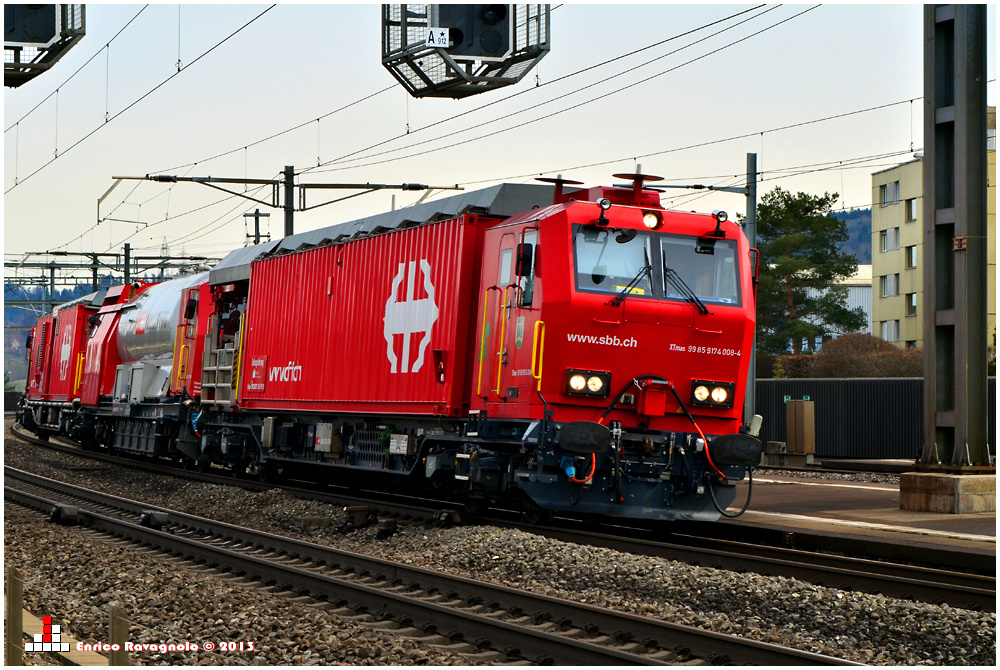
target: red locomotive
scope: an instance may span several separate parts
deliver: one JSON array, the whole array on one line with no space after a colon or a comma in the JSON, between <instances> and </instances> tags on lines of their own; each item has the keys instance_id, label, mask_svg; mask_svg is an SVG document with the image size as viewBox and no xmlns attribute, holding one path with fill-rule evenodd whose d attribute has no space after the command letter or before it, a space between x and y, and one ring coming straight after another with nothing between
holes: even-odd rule
<instances>
[{"instance_id":1,"label":"red locomotive","mask_svg":"<svg viewBox=\"0 0 1000 670\"><path fill-rule=\"evenodd\" d=\"M736 485L760 458L761 445L741 419L754 326L755 256L740 228L720 213L709 215L664 210L646 175L617 175L633 185L572 190L573 181L551 180L556 186L506 184L234 251L210 272L152 285L138 282L89 296L39 319L33 333L28 387L19 420L40 435L62 433L96 448L181 459L191 465L221 464L256 477L290 474L389 488L432 489L461 496L469 504L517 505L534 517L557 511L652 519L715 519L736 497Z\"/></svg>"}]
</instances>

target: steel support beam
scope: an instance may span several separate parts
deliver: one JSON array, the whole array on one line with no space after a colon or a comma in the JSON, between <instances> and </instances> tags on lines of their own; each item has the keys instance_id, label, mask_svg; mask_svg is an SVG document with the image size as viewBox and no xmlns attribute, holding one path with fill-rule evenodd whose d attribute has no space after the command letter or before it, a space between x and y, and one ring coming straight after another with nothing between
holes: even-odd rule
<instances>
[{"instance_id":1,"label":"steel support beam","mask_svg":"<svg viewBox=\"0 0 1000 670\"><path fill-rule=\"evenodd\" d=\"M917 468L945 472L995 472L987 441L987 296L986 31L986 5L927 5L924 10L924 146L923 193L925 390L924 401L924 443Z\"/></svg>"}]
</instances>

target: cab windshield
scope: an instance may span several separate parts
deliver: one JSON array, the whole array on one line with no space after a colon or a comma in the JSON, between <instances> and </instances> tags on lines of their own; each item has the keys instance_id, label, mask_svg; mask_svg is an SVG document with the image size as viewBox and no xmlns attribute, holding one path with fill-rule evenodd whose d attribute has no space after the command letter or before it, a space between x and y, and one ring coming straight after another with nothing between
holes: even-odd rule
<instances>
[{"instance_id":1,"label":"cab windshield","mask_svg":"<svg viewBox=\"0 0 1000 670\"><path fill-rule=\"evenodd\" d=\"M739 306L741 302L737 255L738 246L735 240L719 240L653 232L626 231L581 224L574 226L574 253L577 291L618 295L631 284L632 288L627 291L629 298L691 301L684 293L685 286L704 303Z\"/></svg>"},{"instance_id":2,"label":"cab windshield","mask_svg":"<svg viewBox=\"0 0 1000 670\"><path fill-rule=\"evenodd\" d=\"M616 231L594 226L577 226L574 248L576 261L577 290L617 294L631 283L631 295L651 295L650 275L641 271L651 263L650 237L642 233L629 240L622 239ZM643 276L637 282L632 282L641 272Z\"/></svg>"},{"instance_id":3,"label":"cab windshield","mask_svg":"<svg viewBox=\"0 0 1000 670\"><path fill-rule=\"evenodd\" d=\"M710 240L711 244L700 242L698 238L681 236L663 235L660 240L663 266L674 270L702 301L740 305L739 286L736 257L737 249L735 240ZM664 294L669 299L682 298L680 294L667 280L664 284Z\"/></svg>"}]
</instances>

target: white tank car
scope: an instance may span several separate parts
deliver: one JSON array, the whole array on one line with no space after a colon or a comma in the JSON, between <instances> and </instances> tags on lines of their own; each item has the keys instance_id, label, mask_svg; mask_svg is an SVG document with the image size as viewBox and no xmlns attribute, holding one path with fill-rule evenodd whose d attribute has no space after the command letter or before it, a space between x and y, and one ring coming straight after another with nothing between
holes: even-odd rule
<instances>
[{"instance_id":1,"label":"white tank car","mask_svg":"<svg viewBox=\"0 0 1000 670\"><path fill-rule=\"evenodd\" d=\"M118 350L122 363L118 368L115 387L115 401L137 402L147 398L163 397L168 391L181 315L181 298L183 290L207 281L208 272L181 277L152 286L134 299L133 305L119 320L117 336Z\"/></svg>"}]
</instances>

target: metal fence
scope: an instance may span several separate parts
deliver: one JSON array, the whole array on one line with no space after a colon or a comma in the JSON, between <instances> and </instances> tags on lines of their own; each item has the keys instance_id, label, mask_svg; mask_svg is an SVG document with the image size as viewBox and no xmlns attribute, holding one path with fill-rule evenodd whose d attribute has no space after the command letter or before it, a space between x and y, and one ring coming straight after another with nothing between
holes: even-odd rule
<instances>
[{"instance_id":1,"label":"metal fence","mask_svg":"<svg viewBox=\"0 0 1000 670\"><path fill-rule=\"evenodd\" d=\"M919 456L923 441L923 378L854 378L849 379L758 379L756 385L756 412L764 418L761 436L764 441L786 441L787 417L785 403L787 399L809 399L815 402L815 452L820 458L915 459ZM996 377L989 377L989 441L991 452L996 453Z\"/></svg>"}]
</instances>

